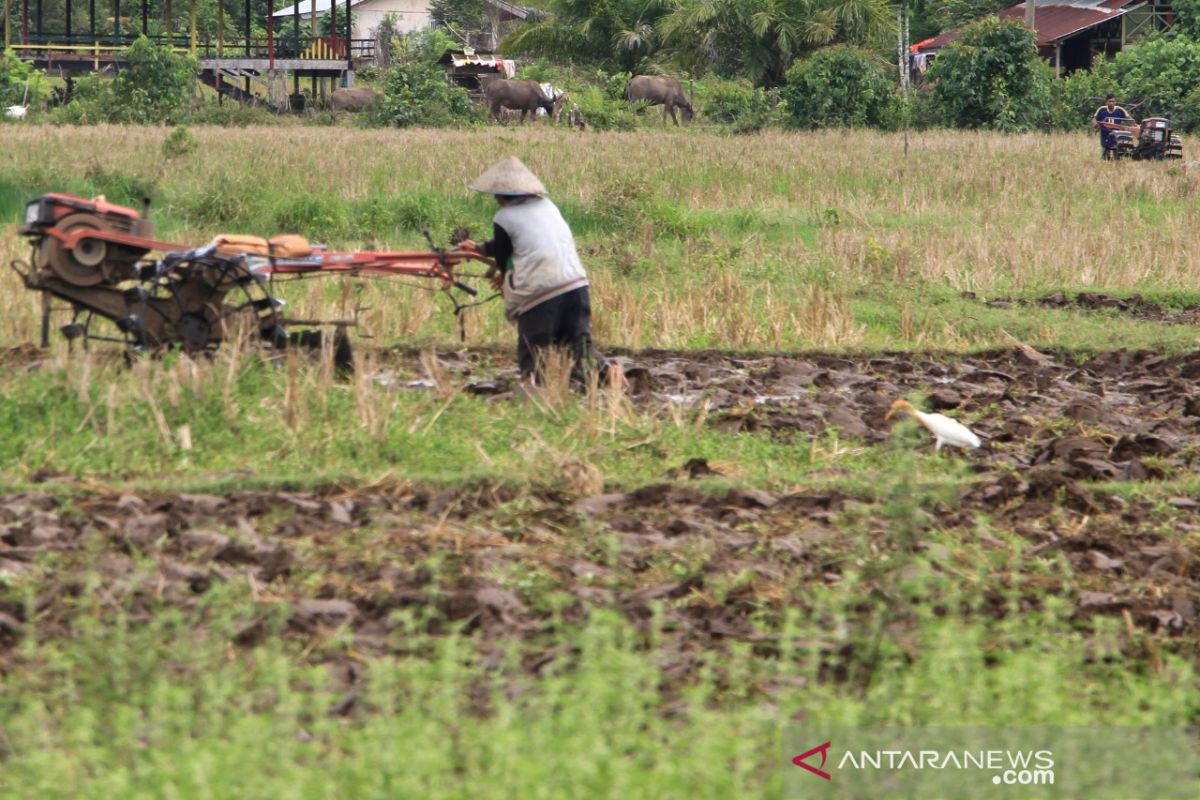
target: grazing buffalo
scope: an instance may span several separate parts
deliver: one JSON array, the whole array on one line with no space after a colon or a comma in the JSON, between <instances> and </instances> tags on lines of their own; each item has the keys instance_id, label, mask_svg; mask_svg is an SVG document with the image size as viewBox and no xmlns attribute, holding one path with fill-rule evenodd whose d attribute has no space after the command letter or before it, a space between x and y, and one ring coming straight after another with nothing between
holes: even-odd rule
<instances>
[{"instance_id":1,"label":"grazing buffalo","mask_svg":"<svg viewBox=\"0 0 1200 800\"><path fill-rule=\"evenodd\" d=\"M485 92L490 112L493 118L503 123L502 109L510 109L521 113L522 124L527 113L536 113L539 107L556 119L563 95L552 97L546 94L538 82L531 80L515 80L497 79L487 85Z\"/></svg>"},{"instance_id":2,"label":"grazing buffalo","mask_svg":"<svg viewBox=\"0 0 1200 800\"><path fill-rule=\"evenodd\" d=\"M663 123L668 112L674 123L679 124L675 112L676 108L682 109L682 116L685 123L690 122L694 115L692 105L685 96L682 85L678 79L665 76L644 76L633 76L628 85L625 97L628 102L646 101L650 104L663 106Z\"/></svg>"},{"instance_id":3,"label":"grazing buffalo","mask_svg":"<svg viewBox=\"0 0 1200 800\"><path fill-rule=\"evenodd\" d=\"M331 104L334 111L362 111L367 109L383 96L371 88L337 88L330 95Z\"/></svg>"}]
</instances>

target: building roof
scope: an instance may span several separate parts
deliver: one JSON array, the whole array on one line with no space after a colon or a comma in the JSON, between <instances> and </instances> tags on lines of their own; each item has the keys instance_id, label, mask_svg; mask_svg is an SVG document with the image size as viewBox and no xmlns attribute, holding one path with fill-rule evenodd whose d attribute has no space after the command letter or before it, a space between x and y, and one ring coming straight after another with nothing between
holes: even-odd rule
<instances>
[{"instance_id":1,"label":"building roof","mask_svg":"<svg viewBox=\"0 0 1200 800\"><path fill-rule=\"evenodd\" d=\"M329 11L332 5L332 0L302 0L298 4L273 12L272 17L278 17L291 16L295 14L302 16L308 16L312 14L312 10L315 2L315 9L317 14L322 14ZM366 0L352 0L351 7L359 5ZM345 7L345 0L339 0L338 5L340 9Z\"/></svg>"},{"instance_id":2,"label":"building roof","mask_svg":"<svg viewBox=\"0 0 1200 800\"><path fill-rule=\"evenodd\" d=\"M328 12L332 5L332 0L302 0L298 3L275 12L271 15L276 18L297 15L306 17L311 15L314 3L318 15ZM502 12L522 20L527 18L529 10L523 7L515 5L505 0L487 0L488 3ZM351 7L357 7L371 0L351 0ZM345 0L339 0L338 4L339 8L345 8Z\"/></svg>"},{"instance_id":3,"label":"building roof","mask_svg":"<svg viewBox=\"0 0 1200 800\"><path fill-rule=\"evenodd\" d=\"M1084 0L1048 2L1038 0L1035 10L1036 41L1039 47L1052 46L1075 34L1121 16L1142 4L1132 0ZM961 29L954 29L919 44L921 53L940 49L956 39L961 33ZM1022 2L998 12L998 17L1003 20L1024 21L1026 5Z\"/></svg>"}]
</instances>

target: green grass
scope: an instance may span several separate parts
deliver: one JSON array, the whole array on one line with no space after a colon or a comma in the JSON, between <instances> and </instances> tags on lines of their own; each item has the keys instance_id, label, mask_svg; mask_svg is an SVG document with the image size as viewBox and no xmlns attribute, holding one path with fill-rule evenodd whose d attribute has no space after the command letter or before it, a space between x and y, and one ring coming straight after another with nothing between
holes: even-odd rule
<instances>
[{"instance_id":1,"label":"green grass","mask_svg":"<svg viewBox=\"0 0 1200 800\"><path fill-rule=\"evenodd\" d=\"M669 470L697 457L720 465L737 484L781 487L803 483L810 473L838 466L870 471L888 463L886 452L858 447L831 434L829 439L722 433L706 423L703 408L680 408L676 414L636 412L626 407L593 406L578 396L557 407L543 403L494 402L460 393L443 400L430 389L386 389L362 376L363 390L351 382L324 382L322 367L312 363L297 370L294 406L287 403L289 369L254 357L196 368L199 378L189 385L186 361L141 362L135 370L88 361L74 363L69 369L45 368L8 383L0 397L0 476L12 484L38 472L143 486L222 483L224 472L268 486L317 485L339 480L370 480L389 473L400 478L441 483L487 480L528 485L558 486L564 464L581 463L596 468L609 488L631 487L665 479ZM189 429L192 448L181 449L180 428ZM370 424L363 424L363 404L370 408Z\"/></svg>"},{"instance_id":2,"label":"green grass","mask_svg":"<svg viewBox=\"0 0 1200 800\"><path fill-rule=\"evenodd\" d=\"M1170 657L1159 674L1137 675L1117 665L1092 661L1082 638L1062 631L1064 618L1052 610L986 626L931 619L904 651L883 641L869 683L831 683L821 677L822 654L809 643L831 636L793 613L779 632L783 658L763 659L744 646L709 658L701 679L683 689L670 715L663 715L657 661L670 655L616 614L596 611L587 622L558 632L577 649L569 664L553 663L531 684L518 667L519 647L514 645L499 670L484 666L469 640L457 634L431 639L409 615L397 614L391 640L404 655L368 659L357 666L369 678L350 718L329 713L346 693L323 667L306 667L288 647L269 643L249 651L233 650L226 642L253 609L234 591L214 588L206 599L203 629L164 606L145 625L120 614L101 624L85 596L72 638L24 645L21 656L32 667L9 675L1 697L0 797L187 798L600 797L768 797L777 795L785 762L779 756L782 731L789 724L864 726L937 724L1014 725L1180 725L1197 712L1191 668ZM770 679L787 681L768 701L754 700L754 684Z\"/></svg>"}]
</instances>

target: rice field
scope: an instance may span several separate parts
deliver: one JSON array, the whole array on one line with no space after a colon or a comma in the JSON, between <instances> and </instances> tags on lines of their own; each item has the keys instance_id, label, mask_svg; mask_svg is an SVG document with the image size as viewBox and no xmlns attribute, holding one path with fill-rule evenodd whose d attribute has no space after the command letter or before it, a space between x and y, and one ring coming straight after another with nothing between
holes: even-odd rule
<instances>
[{"instance_id":1,"label":"rice field","mask_svg":"<svg viewBox=\"0 0 1200 800\"><path fill-rule=\"evenodd\" d=\"M727 136L692 129L582 135L532 126L465 132L307 128L75 128L0 125L0 262L29 257L15 230L25 201L54 190L135 206L150 196L160 239L196 246L221 233L298 233L343 249L425 249L424 228L440 243L459 225L486 239L494 204L465 185L495 160L516 154L538 174L572 226L591 278L596 341L630 368L631 394L570 392L563 365L537 393L516 385L512 331L497 302L468 311L463 340L445 297L399 281L323 279L285 285L290 316L357 320L353 374L296 350L276 359L237 345L204 359L178 353L127 359L116 349L37 348L41 303L9 269L0 278L0 798L732 798L789 796L787 741L798 726L1040 725L1184 727L1200 720L1196 688L1200 433L1198 170L1189 162L1100 164L1092 136L923 132L904 137L863 131ZM962 420L984 439L981 449L936 453L924 427L886 417L898 397Z\"/></svg>"}]
</instances>

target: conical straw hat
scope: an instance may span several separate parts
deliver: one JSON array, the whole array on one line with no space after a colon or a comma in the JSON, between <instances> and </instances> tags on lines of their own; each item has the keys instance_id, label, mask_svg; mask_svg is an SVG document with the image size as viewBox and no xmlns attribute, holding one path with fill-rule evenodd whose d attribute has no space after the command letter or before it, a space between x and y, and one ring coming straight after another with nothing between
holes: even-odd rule
<instances>
[{"instance_id":1,"label":"conical straw hat","mask_svg":"<svg viewBox=\"0 0 1200 800\"><path fill-rule=\"evenodd\" d=\"M515 155L499 162L488 169L468 186L475 191L497 195L534 195L545 196L547 191L543 184Z\"/></svg>"}]
</instances>

